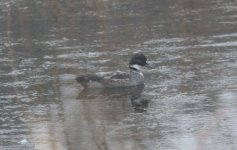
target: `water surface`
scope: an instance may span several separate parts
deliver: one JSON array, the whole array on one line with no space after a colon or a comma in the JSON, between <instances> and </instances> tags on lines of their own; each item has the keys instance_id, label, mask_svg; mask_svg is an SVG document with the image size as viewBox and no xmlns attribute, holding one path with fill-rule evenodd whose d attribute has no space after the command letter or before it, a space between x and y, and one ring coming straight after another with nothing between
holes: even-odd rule
<instances>
[{"instance_id":1,"label":"water surface","mask_svg":"<svg viewBox=\"0 0 237 150\"><path fill-rule=\"evenodd\" d=\"M58 1L50 0L46 1L40 0L0 0L0 129L0 149L7 150L17 149L21 150L68 150L155 150L159 149L174 150L204 150L208 149L223 150L230 150L237 149L237 67L236 63L237 57L237 3L232 0L201 0L197 1L189 0L176 1L172 0L133 0L129 1L113 0L92 0L70 1L64 0ZM75 77L84 73L107 72L115 70L128 71L127 63L134 52L142 52L146 54L151 64L157 68L145 71L146 84L145 88L134 92L129 89L110 91L105 90L95 91L82 91L82 87L74 81ZM141 104L137 103L140 99Z\"/></svg>"}]
</instances>

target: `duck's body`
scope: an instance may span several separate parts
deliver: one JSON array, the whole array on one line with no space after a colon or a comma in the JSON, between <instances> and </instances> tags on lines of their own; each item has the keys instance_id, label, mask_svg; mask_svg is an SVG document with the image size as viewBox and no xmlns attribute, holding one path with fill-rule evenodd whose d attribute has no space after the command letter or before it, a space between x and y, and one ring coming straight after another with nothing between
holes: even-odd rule
<instances>
[{"instance_id":1,"label":"duck's body","mask_svg":"<svg viewBox=\"0 0 237 150\"><path fill-rule=\"evenodd\" d=\"M130 61L129 66L130 73L118 72L113 73L111 76L92 75L92 74L83 75L76 78L77 82L81 84L84 88L119 88L135 86L143 85L144 83L144 77L141 71L140 70L140 66L147 66L146 59L146 57L142 54L135 54Z\"/></svg>"}]
</instances>

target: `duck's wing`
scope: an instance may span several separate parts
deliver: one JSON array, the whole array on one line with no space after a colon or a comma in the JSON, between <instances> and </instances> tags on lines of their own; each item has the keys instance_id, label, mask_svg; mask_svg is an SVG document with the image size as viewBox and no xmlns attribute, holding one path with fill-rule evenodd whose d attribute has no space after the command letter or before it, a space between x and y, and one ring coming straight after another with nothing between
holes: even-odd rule
<instances>
[{"instance_id":1,"label":"duck's wing","mask_svg":"<svg viewBox=\"0 0 237 150\"><path fill-rule=\"evenodd\" d=\"M117 71L118 72L114 72L111 76L110 79L129 79L129 74L125 72Z\"/></svg>"},{"instance_id":2,"label":"duck's wing","mask_svg":"<svg viewBox=\"0 0 237 150\"><path fill-rule=\"evenodd\" d=\"M113 87L111 88L118 87L125 87L130 85L129 82L127 82L129 79L129 74L124 72L118 71L117 71L113 73L104 72L95 74L90 74L82 75L76 78L77 82L81 84L83 87L88 88L94 88L109 87Z\"/></svg>"},{"instance_id":3,"label":"duck's wing","mask_svg":"<svg viewBox=\"0 0 237 150\"><path fill-rule=\"evenodd\" d=\"M92 82L90 81L98 82L102 82L100 81L104 78L102 77L97 75L91 74L85 74L87 75L83 75L79 76L76 78L77 82L81 84L82 86L87 87L88 85L88 83Z\"/></svg>"},{"instance_id":4,"label":"duck's wing","mask_svg":"<svg viewBox=\"0 0 237 150\"><path fill-rule=\"evenodd\" d=\"M113 73L105 77L105 75L102 81L103 85L107 88L117 88L126 87L130 86L129 78L129 74L124 72L118 71L117 71Z\"/></svg>"},{"instance_id":5,"label":"duck's wing","mask_svg":"<svg viewBox=\"0 0 237 150\"><path fill-rule=\"evenodd\" d=\"M129 74L125 72L119 71L120 70L113 72L100 72L96 73L96 75L102 77L106 79L129 79Z\"/></svg>"}]
</instances>

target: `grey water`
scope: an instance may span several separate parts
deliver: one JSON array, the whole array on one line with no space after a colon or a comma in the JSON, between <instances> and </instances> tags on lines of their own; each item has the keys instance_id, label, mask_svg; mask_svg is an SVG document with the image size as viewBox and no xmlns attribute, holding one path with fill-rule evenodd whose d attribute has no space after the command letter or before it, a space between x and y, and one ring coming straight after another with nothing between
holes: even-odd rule
<instances>
[{"instance_id":1,"label":"grey water","mask_svg":"<svg viewBox=\"0 0 237 150\"><path fill-rule=\"evenodd\" d=\"M148 150L233 150L237 149L237 2L233 0L134 0L127 1L117 0L6 0L0 0L0 150L7 150ZM144 88L134 91L129 89L117 90L83 90L81 86L75 82L76 76L87 73L108 72L116 70L127 71L129 58L136 52L143 52L155 69L144 70L146 84Z\"/></svg>"}]
</instances>

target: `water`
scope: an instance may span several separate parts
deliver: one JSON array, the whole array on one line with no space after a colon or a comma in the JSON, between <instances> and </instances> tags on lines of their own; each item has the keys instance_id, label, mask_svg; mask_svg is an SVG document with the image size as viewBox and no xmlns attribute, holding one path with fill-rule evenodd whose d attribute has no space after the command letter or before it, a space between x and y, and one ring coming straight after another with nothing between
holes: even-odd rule
<instances>
[{"instance_id":1,"label":"water","mask_svg":"<svg viewBox=\"0 0 237 150\"><path fill-rule=\"evenodd\" d=\"M145 0L128 1L110 0L53 1L31 0L1 0L0 5L0 129L0 149L7 150L30 150L35 149L64 150L68 149L75 150L155 150L159 149L174 150L180 149L185 150L204 150L208 149L225 150L237 149L237 100L237 62L237 3L232 0L201 0L197 1L189 0L178 1L170 0L165 1ZM155 69L145 71L146 87L135 94L128 89L115 91L82 91L82 87L75 82L75 77L84 73L107 72L115 70L126 71L128 62L132 54L139 51L145 53Z\"/></svg>"}]
</instances>

